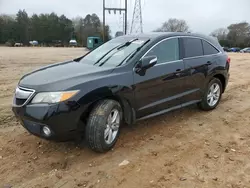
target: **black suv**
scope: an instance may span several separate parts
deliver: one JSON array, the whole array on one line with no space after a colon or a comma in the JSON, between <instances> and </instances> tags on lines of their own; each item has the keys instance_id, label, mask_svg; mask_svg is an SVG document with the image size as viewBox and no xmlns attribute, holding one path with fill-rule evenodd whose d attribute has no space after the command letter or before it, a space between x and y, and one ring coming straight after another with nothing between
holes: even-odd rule
<instances>
[{"instance_id":1,"label":"black suv","mask_svg":"<svg viewBox=\"0 0 250 188\"><path fill-rule=\"evenodd\" d=\"M228 83L230 60L218 42L209 37L201 35L188 33L153 33L151 34L141 34L137 36L122 36L105 43L99 47L83 56L71 61L50 65L30 73L21 78L16 89L13 104L13 111L23 125L29 132L42 138L60 141L84 137L91 149L100 152L107 151L113 147L118 137L121 123L133 124L137 120L145 119L193 104L197 103L202 110L212 110L217 106Z\"/></svg>"}]
</instances>

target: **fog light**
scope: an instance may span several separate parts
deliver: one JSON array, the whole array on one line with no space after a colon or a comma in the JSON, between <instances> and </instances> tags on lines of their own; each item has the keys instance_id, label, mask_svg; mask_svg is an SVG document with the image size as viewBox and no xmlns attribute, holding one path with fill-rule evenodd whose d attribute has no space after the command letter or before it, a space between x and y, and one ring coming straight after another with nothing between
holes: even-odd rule
<instances>
[{"instance_id":1,"label":"fog light","mask_svg":"<svg viewBox=\"0 0 250 188\"><path fill-rule=\"evenodd\" d=\"M51 135L51 131L49 127L45 126L43 127L43 131L46 136L50 136Z\"/></svg>"}]
</instances>

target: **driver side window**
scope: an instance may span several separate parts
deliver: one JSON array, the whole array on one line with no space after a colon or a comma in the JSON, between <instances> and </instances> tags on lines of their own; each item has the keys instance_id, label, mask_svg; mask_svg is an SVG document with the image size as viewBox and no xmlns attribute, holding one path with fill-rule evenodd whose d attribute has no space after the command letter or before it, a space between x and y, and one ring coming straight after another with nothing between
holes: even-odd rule
<instances>
[{"instance_id":1,"label":"driver side window","mask_svg":"<svg viewBox=\"0 0 250 188\"><path fill-rule=\"evenodd\" d=\"M178 38L172 38L174 39L169 39L161 42L151 49L146 55L146 57L149 56L157 56L157 64L159 64L174 61L179 60L179 42Z\"/></svg>"}]
</instances>

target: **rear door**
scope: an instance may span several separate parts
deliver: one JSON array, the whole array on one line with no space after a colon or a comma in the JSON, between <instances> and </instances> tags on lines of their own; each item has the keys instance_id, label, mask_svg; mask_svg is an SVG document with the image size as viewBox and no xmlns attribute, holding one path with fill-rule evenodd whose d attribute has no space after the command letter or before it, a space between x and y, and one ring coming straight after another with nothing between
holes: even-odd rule
<instances>
[{"instance_id":1,"label":"rear door","mask_svg":"<svg viewBox=\"0 0 250 188\"><path fill-rule=\"evenodd\" d=\"M182 97L182 103L183 105L197 102L202 98L204 89L205 89L206 83L206 78L210 69L216 64L216 56L213 56L220 52L213 46L208 42L202 39L193 37L183 37L182 40L184 55L185 75L186 73L187 77L183 86L184 87L186 91L186 95Z\"/></svg>"},{"instance_id":2,"label":"rear door","mask_svg":"<svg viewBox=\"0 0 250 188\"><path fill-rule=\"evenodd\" d=\"M137 118L143 117L152 114L156 115L158 113L175 107L181 104L179 100L178 100L180 92L181 79L180 74L184 69L183 61L180 57L179 38L171 38L169 39L165 39L161 41L152 47L144 56L149 56L156 55L158 60L156 65L147 70L145 75L141 76L134 72L135 94L136 103L137 109Z\"/></svg>"}]
</instances>

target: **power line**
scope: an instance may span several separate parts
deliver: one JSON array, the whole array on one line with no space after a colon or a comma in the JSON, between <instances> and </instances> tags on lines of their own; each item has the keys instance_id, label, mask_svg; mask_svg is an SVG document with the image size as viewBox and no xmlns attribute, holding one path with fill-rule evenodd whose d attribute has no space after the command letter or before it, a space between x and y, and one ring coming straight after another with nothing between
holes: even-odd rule
<instances>
[{"instance_id":1,"label":"power line","mask_svg":"<svg viewBox=\"0 0 250 188\"><path fill-rule=\"evenodd\" d=\"M107 8L105 2L106 4L105 0L103 0L103 40L105 43L105 12L108 11L111 15L111 12L115 12L113 13L116 14L116 12L121 13L119 14L124 13L125 19L124 17L125 23L124 30L126 35L127 33L127 0L125 0L125 4L124 8L120 7L121 8Z\"/></svg>"},{"instance_id":2,"label":"power line","mask_svg":"<svg viewBox=\"0 0 250 188\"><path fill-rule=\"evenodd\" d=\"M131 27L130 33L143 33L142 15L141 4L141 0L135 0L133 15Z\"/></svg>"}]
</instances>

